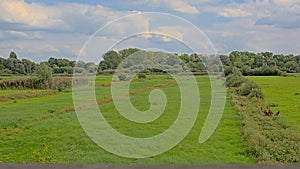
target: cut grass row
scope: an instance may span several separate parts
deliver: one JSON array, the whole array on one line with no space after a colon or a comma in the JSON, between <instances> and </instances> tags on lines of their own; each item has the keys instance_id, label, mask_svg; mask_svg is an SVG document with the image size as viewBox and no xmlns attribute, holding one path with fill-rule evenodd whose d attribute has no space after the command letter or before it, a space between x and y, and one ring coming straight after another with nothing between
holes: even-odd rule
<instances>
[{"instance_id":1,"label":"cut grass row","mask_svg":"<svg viewBox=\"0 0 300 169\"><path fill-rule=\"evenodd\" d=\"M19 91L18 93L14 91L10 91L5 93L7 94L1 92L0 97L0 102L12 101L17 102L17 100L31 98L42 96L55 94L58 92L54 90L31 90L27 91L22 90L24 91Z\"/></svg>"}]
</instances>

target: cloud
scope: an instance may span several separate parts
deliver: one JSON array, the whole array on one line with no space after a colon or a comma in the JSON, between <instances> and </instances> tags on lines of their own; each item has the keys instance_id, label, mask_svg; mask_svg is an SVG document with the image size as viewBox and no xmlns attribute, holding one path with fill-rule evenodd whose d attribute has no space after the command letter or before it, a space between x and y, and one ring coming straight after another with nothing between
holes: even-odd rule
<instances>
[{"instance_id":1,"label":"cloud","mask_svg":"<svg viewBox=\"0 0 300 169\"><path fill-rule=\"evenodd\" d=\"M277 16L261 18L256 21L256 25L266 25L279 27L291 29L296 28L300 28L300 16L297 16L291 17L288 15L279 15Z\"/></svg>"},{"instance_id":2,"label":"cloud","mask_svg":"<svg viewBox=\"0 0 300 169\"><path fill-rule=\"evenodd\" d=\"M133 4L141 8L155 9L160 8L164 8L164 10L167 10L182 13L191 14L195 14L199 13L199 10L194 6L189 3L191 1L183 0L144 0L142 1L127 1L131 4Z\"/></svg>"},{"instance_id":3,"label":"cloud","mask_svg":"<svg viewBox=\"0 0 300 169\"><path fill-rule=\"evenodd\" d=\"M226 8L218 13L220 14L218 15L225 17L242 17L251 16L251 13L242 9L236 8L235 9L231 8Z\"/></svg>"},{"instance_id":4,"label":"cloud","mask_svg":"<svg viewBox=\"0 0 300 169\"><path fill-rule=\"evenodd\" d=\"M165 27L160 27L154 30L153 32L157 34L156 36L161 37L163 41L168 42L173 40L173 38L177 39L178 40L183 41L183 34L178 28L174 27L164 26Z\"/></svg>"},{"instance_id":5,"label":"cloud","mask_svg":"<svg viewBox=\"0 0 300 169\"><path fill-rule=\"evenodd\" d=\"M278 5L287 6L289 6L297 3L299 1L297 0L273 0L274 3Z\"/></svg>"},{"instance_id":6,"label":"cloud","mask_svg":"<svg viewBox=\"0 0 300 169\"><path fill-rule=\"evenodd\" d=\"M166 5L168 8L177 12L193 14L195 14L199 13L198 9L196 7L189 4L185 1L181 0L176 0L168 1L169 0L165 1Z\"/></svg>"},{"instance_id":7,"label":"cloud","mask_svg":"<svg viewBox=\"0 0 300 169\"><path fill-rule=\"evenodd\" d=\"M29 3L25 0L0 0L0 40L6 43L0 43L1 54L6 54L12 49L16 49L20 55L36 58L42 56L46 58L49 56L76 56L84 43L92 34L107 23L132 13L135 17L129 17L97 34L96 40L93 49L95 52L95 57L102 55L98 52L104 52L112 46L112 42L116 40L125 41L120 46L133 46L151 47L156 48L160 46L169 50L173 49L171 45L174 41L168 34L182 41L192 39L199 42L199 46L204 44L206 39L194 39L195 35L191 34L188 28L162 17L154 18L155 22L149 21L149 17L138 15L143 11L154 11L172 14L183 17L191 21L205 32L215 45L219 52L226 53L232 50L270 50L296 53L300 52L297 46L297 42L300 37L300 0L261 0L233 1L211 0L155 0L133 1L128 0L108 2L102 3L102 1L92 2L93 5L89 4L90 1L80 1L83 3L75 3L70 1L51 3L51 5L44 3ZM137 34L140 33L138 38L133 38L130 40L124 39L129 36ZM154 32L164 34L161 36L153 35ZM103 4L110 6L106 8Z\"/></svg>"},{"instance_id":8,"label":"cloud","mask_svg":"<svg viewBox=\"0 0 300 169\"><path fill-rule=\"evenodd\" d=\"M0 19L3 21L10 23L18 23L36 27L50 27L58 24L62 22L62 21L57 18L54 17L59 11L53 8L49 7L45 7L39 4L34 3L30 4L25 3L23 0L2 0L0 3Z\"/></svg>"},{"instance_id":9,"label":"cloud","mask_svg":"<svg viewBox=\"0 0 300 169\"><path fill-rule=\"evenodd\" d=\"M23 0L0 0L0 22L9 23L13 24L22 28L26 27L32 29L38 29L46 31L61 31L73 33L76 32L81 32L90 33L102 25L107 22L125 15L129 14L129 12L125 12L117 11L98 5L93 6L84 4L74 3L61 3L54 5L50 6L46 6L38 3L27 3Z\"/></svg>"}]
</instances>

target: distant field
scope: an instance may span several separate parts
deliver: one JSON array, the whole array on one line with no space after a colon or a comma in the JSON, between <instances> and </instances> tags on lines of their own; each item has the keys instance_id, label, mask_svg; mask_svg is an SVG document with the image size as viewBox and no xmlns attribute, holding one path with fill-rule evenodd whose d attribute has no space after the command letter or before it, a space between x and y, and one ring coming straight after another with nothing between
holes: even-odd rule
<instances>
[{"instance_id":1,"label":"distant field","mask_svg":"<svg viewBox=\"0 0 300 169\"><path fill-rule=\"evenodd\" d=\"M140 164L237 164L254 163L255 161L247 156L244 143L240 135L240 130L241 126L239 117L227 99L225 112L217 130L211 138L206 142L202 144L198 144L198 138L205 119L210 103L210 84L207 76L199 76L197 79L201 96L201 105L198 118L193 128L185 139L173 149L160 155L151 158L141 159L130 159L117 156L107 152L96 145L89 139L81 127L74 111L72 111L72 97L71 92L65 92L14 101L0 102L0 162L11 163L43 163L47 162L54 163L111 163ZM167 96L168 102L165 112L160 118L149 124L135 124L123 118L119 115L111 101L103 104L99 106L108 122L118 131L128 135L139 137L145 137L154 135L163 131L174 122L178 113L178 109L180 105L180 99L179 90L176 84L167 86L161 88ZM169 76L151 76L149 80L136 80L131 83L130 90L132 92L173 81ZM110 76L99 76L96 80L96 91L97 99L101 100L110 96ZM147 110L149 107L148 98L150 90L130 95L132 103L140 110Z\"/></svg>"},{"instance_id":2,"label":"distant field","mask_svg":"<svg viewBox=\"0 0 300 169\"><path fill-rule=\"evenodd\" d=\"M246 77L255 82L261 86L264 94L265 94L266 103L275 106L272 109L280 111L279 117L285 124L289 126L294 130L300 132L300 78L299 74L296 74L296 77L274 77L270 76L262 77Z\"/></svg>"}]
</instances>

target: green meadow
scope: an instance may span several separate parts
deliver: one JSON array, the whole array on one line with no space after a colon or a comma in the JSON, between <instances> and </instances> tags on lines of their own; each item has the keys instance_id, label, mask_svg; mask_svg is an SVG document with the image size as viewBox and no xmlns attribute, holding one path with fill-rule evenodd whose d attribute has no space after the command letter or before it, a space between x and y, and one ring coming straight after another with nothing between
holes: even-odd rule
<instances>
[{"instance_id":1,"label":"green meadow","mask_svg":"<svg viewBox=\"0 0 300 169\"><path fill-rule=\"evenodd\" d=\"M300 107L300 78L299 74L295 74L295 76L281 77L268 76L256 77L247 77L251 80L255 82L261 86L262 90L265 95L265 100L267 105L272 109L280 112L279 119L292 130L296 131L300 134L300 111L299 113Z\"/></svg>"},{"instance_id":2,"label":"green meadow","mask_svg":"<svg viewBox=\"0 0 300 169\"><path fill-rule=\"evenodd\" d=\"M6 100L0 102L0 162L5 163L37 163L92 164L96 163L121 164L250 164L256 163L256 160L247 156L245 143L242 138L241 133L241 124L240 117L236 111L230 103L230 97L227 98L224 114L218 127L215 132L209 140L202 144L198 144L198 139L209 109L211 98L209 77L205 76L196 76L200 95L200 107L196 121L192 129L189 133L180 143L170 150L157 156L139 159L126 158L115 155L108 152L98 146L89 138L81 127L73 108L72 94L71 90L32 97L18 98L20 97L11 98L6 96L30 92L33 90L14 90L0 91L0 96L6 97ZM167 105L162 116L150 123L146 124L139 124L131 122L120 115L116 109L112 100L107 99L111 97L111 85L122 85L117 82L111 82L111 76L100 76L95 79L96 92L96 97L100 104L99 107L105 118L111 126L119 132L134 137L147 137L156 135L167 129L175 120L179 112L180 104L180 92L177 85L171 77L166 75L156 76L150 76L146 79L136 79L131 82L130 87L130 98L132 103L138 110L145 111L150 107L148 100L149 95L152 89L157 88L161 89L165 94L167 98ZM294 124L291 120L290 124Z\"/></svg>"}]
</instances>

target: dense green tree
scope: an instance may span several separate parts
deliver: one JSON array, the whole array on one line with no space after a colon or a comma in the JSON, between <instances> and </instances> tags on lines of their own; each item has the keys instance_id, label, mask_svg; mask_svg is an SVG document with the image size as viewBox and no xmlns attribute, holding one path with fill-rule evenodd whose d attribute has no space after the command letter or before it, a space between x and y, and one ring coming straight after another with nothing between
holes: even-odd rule
<instances>
[{"instance_id":1,"label":"dense green tree","mask_svg":"<svg viewBox=\"0 0 300 169\"><path fill-rule=\"evenodd\" d=\"M13 51L11 51L9 55L9 58L16 59L17 59L17 56L15 52Z\"/></svg>"},{"instance_id":2,"label":"dense green tree","mask_svg":"<svg viewBox=\"0 0 300 169\"><path fill-rule=\"evenodd\" d=\"M119 56L123 59L124 59L133 54L136 52L140 51L140 49L134 48L127 48L129 49L124 49L119 51Z\"/></svg>"},{"instance_id":3,"label":"dense green tree","mask_svg":"<svg viewBox=\"0 0 300 169\"><path fill-rule=\"evenodd\" d=\"M36 65L35 70L35 72L34 72L37 77L41 80L45 81L52 77L52 71L51 67L47 66L49 65L45 63L40 63L42 64Z\"/></svg>"},{"instance_id":4,"label":"dense green tree","mask_svg":"<svg viewBox=\"0 0 300 169\"><path fill-rule=\"evenodd\" d=\"M294 73L299 72L299 65L294 61L289 61L285 64L285 68L288 73Z\"/></svg>"},{"instance_id":5,"label":"dense green tree","mask_svg":"<svg viewBox=\"0 0 300 169\"><path fill-rule=\"evenodd\" d=\"M34 71L35 63L27 59L22 59L21 61L24 66L24 67L26 74L30 74L34 73Z\"/></svg>"},{"instance_id":6,"label":"dense green tree","mask_svg":"<svg viewBox=\"0 0 300 169\"><path fill-rule=\"evenodd\" d=\"M119 64L121 63L122 59L120 55L119 56L118 52L112 50L110 51L109 51L103 55L103 58L104 60L101 65L106 65L106 69L116 69Z\"/></svg>"}]
</instances>

